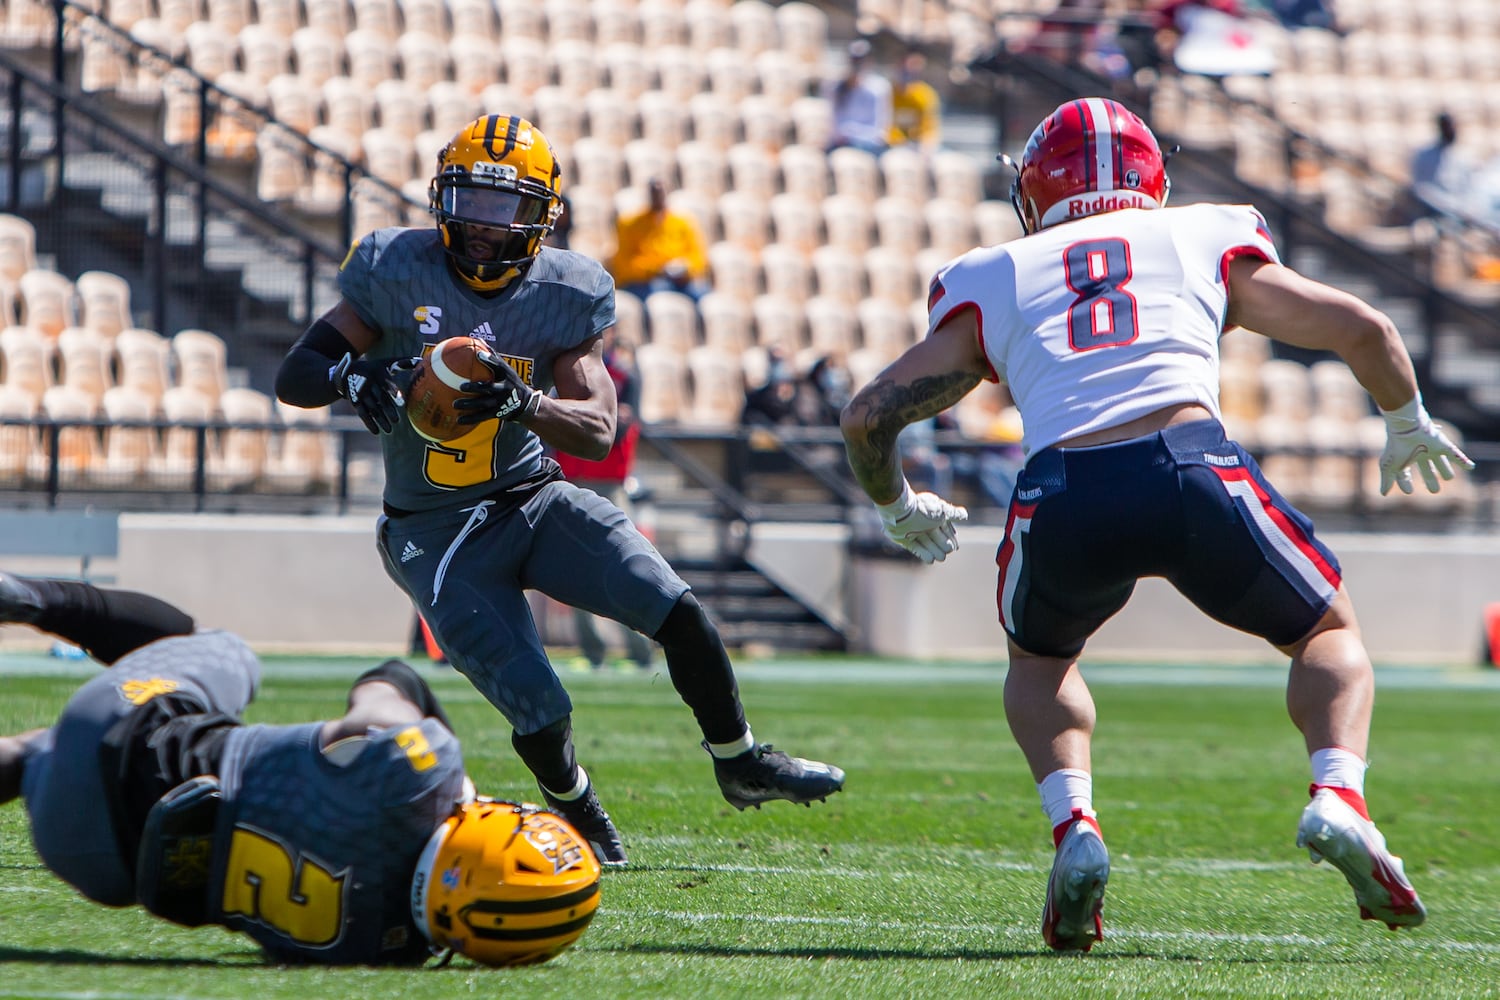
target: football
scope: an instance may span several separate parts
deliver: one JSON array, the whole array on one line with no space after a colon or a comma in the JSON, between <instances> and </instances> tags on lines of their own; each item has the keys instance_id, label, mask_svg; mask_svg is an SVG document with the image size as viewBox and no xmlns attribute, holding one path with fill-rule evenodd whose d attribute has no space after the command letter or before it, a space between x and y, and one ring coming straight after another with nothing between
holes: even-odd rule
<instances>
[{"instance_id":1,"label":"football","mask_svg":"<svg viewBox=\"0 0 1500 1000\"><path fill-rule=\"evenodd\" d=\"M479 353L488 351L488 344L476 338L463 336L446 339L436 344L418 367L406 395L405 412L412 427L420 436L437 443L450 441L461 436L472 428L456 423L463 411L454 409L452 403L464 394L459 387L467 381L488 380L493 376L490 370L479 358Z\"/></svg>"}]
</instances>

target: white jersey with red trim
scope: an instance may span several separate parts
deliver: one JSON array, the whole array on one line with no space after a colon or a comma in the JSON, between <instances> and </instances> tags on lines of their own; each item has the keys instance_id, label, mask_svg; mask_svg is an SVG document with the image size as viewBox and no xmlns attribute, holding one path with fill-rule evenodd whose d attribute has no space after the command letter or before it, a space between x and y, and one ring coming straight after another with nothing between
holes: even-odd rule
<instances>
[{"instance_id":1,"label":"white jersey with red trim","mask_svg":"<svg viewBox=\"0 0 1500 1000\"><path fill-rule=\"evenodd\" d=\"M932 281L929 298L929 332L965 308L976 309L982 346L994 378L1007 384L1024 422L1023 448L1028 455L1058 441L1120 425L1174 404L1198 403L1219 417L1219 340L1227 307L1226 271L1229 261L1241 253L1280 263L1264 218L1251 206L1204 204L1156 210L1123 209L1068 222L1008 243L969 251L943 267Z\"/></svg>"}]
</instances>

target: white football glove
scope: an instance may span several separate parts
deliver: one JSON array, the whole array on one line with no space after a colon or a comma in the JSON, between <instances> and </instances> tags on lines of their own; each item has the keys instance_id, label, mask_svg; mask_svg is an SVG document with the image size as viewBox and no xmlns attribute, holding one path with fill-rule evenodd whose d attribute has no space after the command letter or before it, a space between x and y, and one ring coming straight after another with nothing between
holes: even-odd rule
<instances>
[{"instance_id":1,"label":"white football glove","mask_svg":"<svg viewBox=\"0 0 1500 1000\"><path fill-rule=\"evenodd\" d=\"M957 550L955 522L967 521L967 508L949 503L932 492L914 493L903 479L902 492L894 502L876 505L886 536L900 546L918 556L924 564L943 561L949 553Z\"/></svg>"},{"instance_id":2,"label":"white football glove","mask_svg":"<svg viewBox=\"0 0 1500 1000\"><path fill-rule=\"evenodd\" d=\"M1439 479L1451 480L1455 477L1454 463L1470 471L1475 464L1439 429L1433 424L1418 395L1412 401L1393 411L1380 411L1386 423L1387 440L1379 462L1381 474L1380 494L1384 497L1395 484L1407 495L1414 491L1411 469L1415 465L1430 493L1438 493L1441 485Z\"/></svg>"}]
</instances>

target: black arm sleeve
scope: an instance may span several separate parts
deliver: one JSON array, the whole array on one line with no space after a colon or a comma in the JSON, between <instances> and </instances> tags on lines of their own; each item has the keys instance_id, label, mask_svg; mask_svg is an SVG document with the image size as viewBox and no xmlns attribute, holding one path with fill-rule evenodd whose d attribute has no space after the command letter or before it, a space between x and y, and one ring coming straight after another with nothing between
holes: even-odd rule
<instances>
[{"instance_id":1,"label":"black arm sleeve","mask_svg":"<svg viewBox=\"0 0 1500 1000\"><path fill-rule=\"evenodd\" d=\"M341 398L329 378L329 371L345 354L353 352L353 347L337 328L320 317L294 344L281 363L275 379L275 395L290 405L306 408L326 406Z\"/></svg>"}]
</instances>

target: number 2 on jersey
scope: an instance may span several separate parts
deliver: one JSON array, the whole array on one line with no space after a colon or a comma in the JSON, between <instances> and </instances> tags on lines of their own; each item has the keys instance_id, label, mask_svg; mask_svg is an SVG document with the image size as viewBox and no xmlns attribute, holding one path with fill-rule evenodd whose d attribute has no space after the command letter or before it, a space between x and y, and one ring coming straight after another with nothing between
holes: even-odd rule
<instances>
[{"instance_id":1,"label":"number 2 on jersey","mask_svg":"<svg viewBox=\"0 0 1500 1000\"><path fill-rule=\"evenodd\" d=\"M1117 237L1077 242L1065 250L1067 286L1076 296L1068 311L1069 345L1075 352L1104 347L1119 346L1133 342L1138 334L1137 301L1124 287L1133 276L1128 242Z\"/></svg>"}]
</instances>

